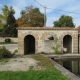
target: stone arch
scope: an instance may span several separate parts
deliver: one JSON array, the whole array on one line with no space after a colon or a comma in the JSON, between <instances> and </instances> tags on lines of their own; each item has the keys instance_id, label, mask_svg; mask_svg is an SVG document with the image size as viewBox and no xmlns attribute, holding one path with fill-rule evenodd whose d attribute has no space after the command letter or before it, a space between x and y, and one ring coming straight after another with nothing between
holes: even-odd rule
<instances>
[{"instance_id":1,"label":"stone arch","mask_svg":"<svg viewBox=\"0 0 80 80\"><path fill-rule=\"evenodd\" d=\"M63 38L63 53L72 53L72 36L70 35L65 35Z\"/></svg>"},{"instance_id":2,"label":"stone arch","mask_svg":"<svg viewBox=\"0 0 80 80\"><path fill-rule=\"evenodd\" d=\"M25 35L24 42L24 55L29 54L34 54L35 52L35 37L32 35L27 35L26 37Z\"/></svg>"}]
</instances>

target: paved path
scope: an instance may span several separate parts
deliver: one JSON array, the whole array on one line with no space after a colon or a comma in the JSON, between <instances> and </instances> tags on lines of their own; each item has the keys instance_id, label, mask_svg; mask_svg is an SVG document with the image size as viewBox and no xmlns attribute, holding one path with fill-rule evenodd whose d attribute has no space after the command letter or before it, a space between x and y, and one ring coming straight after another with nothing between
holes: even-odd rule
<instances>
[{"instance_id":1,"label":"paved path","mask_svg":"<svg viewBox=\"0 0 80 80\"><path fill-rule=\"evenodd\" d=\"M1 46L5 46L6 48L7 49L13 53L15 50L18 50L18 44L3 44L5 45L0 45Z\"/></svg>"}]
</instances>

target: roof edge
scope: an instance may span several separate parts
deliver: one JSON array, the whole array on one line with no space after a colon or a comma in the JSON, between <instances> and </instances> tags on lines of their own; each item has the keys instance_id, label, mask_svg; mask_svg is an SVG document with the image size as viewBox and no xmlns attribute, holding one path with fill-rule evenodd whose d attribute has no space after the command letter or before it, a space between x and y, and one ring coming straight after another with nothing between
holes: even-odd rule
<instances>
[{"instance_id":1,"label":"roof edge","mask_svg":"<svg viewBox=\"0 0 80 80\"><path fill-rule=\"evenodd\" d=\"M16 29L21 30L79 30L76 28L64 27L19 27Z\"/></svg>"}]
</instances>

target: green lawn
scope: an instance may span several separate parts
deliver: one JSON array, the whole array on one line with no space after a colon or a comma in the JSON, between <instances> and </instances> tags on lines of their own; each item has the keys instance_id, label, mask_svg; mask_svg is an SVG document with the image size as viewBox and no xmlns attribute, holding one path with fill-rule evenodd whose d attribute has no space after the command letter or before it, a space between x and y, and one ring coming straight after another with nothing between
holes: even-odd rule
<instances>
[{"instance_id":1,"label":"green lawn","mask_svg":"<svg viewBox=\"0 0 80 80\"><path fill-rule=\"evenodd\" d=\"M31 57L39 61L38 65L43 67L46 69L42 70L36 70L22 71L15 71L17 72L11 71L1 71L0 74L0 80L71 80L69 79L63 75L62 74L59 70L56 69L50 61L51 60L49 60L43 56L41 55L31 55L33 56L28 56Z\"/></svg>"},{"instance_id":2,"label":"green lawn","mask_svg":"<svg viewBox=\"0 0 80 80\"><path fill-rule=\"evenodd\" d=\"M69 79L63 76L58 70L54 69L51 71L52 70L48 70L34 71L30 70L26 72L20 72L22 71L18 72L9 72L11 71L4 72L0 72L0 80L69 80Z\"/></svg>"}]
</instances>

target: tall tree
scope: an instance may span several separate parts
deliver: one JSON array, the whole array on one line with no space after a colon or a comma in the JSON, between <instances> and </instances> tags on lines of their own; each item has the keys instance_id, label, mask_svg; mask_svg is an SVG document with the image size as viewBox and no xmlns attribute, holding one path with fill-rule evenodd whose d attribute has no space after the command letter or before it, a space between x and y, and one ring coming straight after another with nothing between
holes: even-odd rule
<instances>
[{"instance_id":1,"label":"tall tree","mask_svg":"<svg viewBox=\"0 0 80 80\"><path fill-rule=\"evenodd\" d=\"M19 26L16 24L15 16L14 18L14 14L11 10L11 13L10 11L8 16L6 25L4 25L4 31L3 29L4 33L3 31L4 35L5 35L13 37L16 37L17 35L17 30L15 29Z\"/></svg>"},{"instance_id":2,"label":"tall tree","mask_svg":"<svg viewBox=\"0 0 80 80\"><path fill-rule=\"evenodd\" d=\"M22 26L31 27L43 27L44 23L44 14L41 13L39 9L40 8L34 8L31 6L29 6L24 9L26 10L22 10L21 15L21 19L20 19L22 23Z\"/></svg>"},{"instance_id":3,"label":"tall tree","mask_svg":"<svg viewBox=\"0 0 80 80\"><path fill-rule=\"evenodd\" d=\"M71 16L67 16L63 15L58 19L60 20L56 21L53 22L55 28L56 27L75 27L74 22L73 24L73 20Z\"/></svg>"},{"instance_id":4,"label":"tall tree","mask_svg":"<svg viewBox=\"0 0 80 80\"><path fill-rule=\"evenodd\" d=\"M8 14L9 16L9 12L11 12L15 13L15 12L12 6L11 5L8 9L8 6L4 5L4 7L2 9L2 13L0 13L0 27L2 27L5 23L6 25Z\"/></svg>"}]
</instances>

